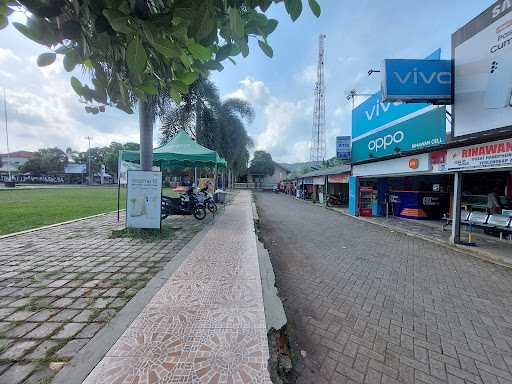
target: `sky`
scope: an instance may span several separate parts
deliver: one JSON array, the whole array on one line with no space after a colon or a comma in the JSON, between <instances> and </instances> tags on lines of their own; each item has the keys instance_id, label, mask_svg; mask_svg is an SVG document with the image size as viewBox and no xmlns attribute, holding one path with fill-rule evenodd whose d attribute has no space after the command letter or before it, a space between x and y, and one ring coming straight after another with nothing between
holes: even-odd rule
<instances>
[{"instance_id":1,"label":"sky","mask_svg":"<svg viewBox=\"0 0 512 384\"><path fill-rule=\"evenodd\" d=\"M326 138L327 158L335 156L335 136L351 134L351 105L346 99L347 91L354 89L361 93L371 93L380 89L380 76L378 72L370 77L366 74L370 68L379 69L384 58L422 58L438 48L442 48L442 58L451 59L450 46L451 34L494 2L489 0L431 0L427 2L404 0L318 0L322 8L322 15L316 19L305 1L302 16L293 23L285 12L283 3L272 5L266 15L278 20L280 24L268 40L274 51L274 58L265 57L254 40L250 45L250 54L248 58L237 57L235 66L226 61L223 72L213 72L211 78L218 87L222 98L236 97L248 100L254 107L257 117L246 129L256 145L252 148L269 151L274 160L280 162L296 162L308 160L313 118L314 89L318 51L318 36L326 33L325 50L326 105ZM30 41L10 26L0 32L0 87L6 90L10 150L35 150L45 147L71 148L82 151L88 147L87 136L92 136L92 146L108 145L111 141L126 142L139 142L137 114L129 115L113 108L97 115L88 114L68 83L71 75L81 77L81 72L67 73L59 62L44 68L37 67L36 58L40 53L47 52L46 48ZM2 104L0 108L0 153L6 152L6 138ZM154 138L156 146L159 138L159 123L156 122Z\"/></svg>"}]
</instances>

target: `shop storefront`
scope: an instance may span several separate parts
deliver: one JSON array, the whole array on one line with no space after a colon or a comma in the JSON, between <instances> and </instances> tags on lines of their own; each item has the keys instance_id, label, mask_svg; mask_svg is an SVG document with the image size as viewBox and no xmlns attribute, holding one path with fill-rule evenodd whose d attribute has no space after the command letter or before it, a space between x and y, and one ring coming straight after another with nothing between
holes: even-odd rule
<instances>
[{"instance_id":1,"label":"shop storefront","mask_svg":"<svg viewBox=\"0 0 512 384\"><path fill-rule=\"evenodd\" d=\"M438 167L433 166L430 152L414 156L410 156L353 166L353 182L357 183L356 193L352 194L354 201L348 202L352 207L351 211L362 216L393 216L411 219L424 220L428 219L437 220L448 214L450 207L450 190L452 183L451 175L438 173Z\"/></svg>"}]
</instances>

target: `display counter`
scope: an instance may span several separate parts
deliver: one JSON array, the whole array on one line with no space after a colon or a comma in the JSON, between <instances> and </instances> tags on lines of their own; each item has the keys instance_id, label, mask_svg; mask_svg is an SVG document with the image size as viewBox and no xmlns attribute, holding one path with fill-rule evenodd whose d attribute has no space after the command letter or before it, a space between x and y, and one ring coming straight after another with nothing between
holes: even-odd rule
<instances>
[{"instance_id":1,"label":"display counter","mask_svg":"<svg viewBox=\"0 0 512 384\"><path fill-rule=\"evenodd\" d=\"M393 190L389 192L389 201L392 207L394 216L418 220L431 219L441 219L445 213L448 213L449 209L449 194L444 192L416 191L409 191Z\"/></svg>"}]
</instances>

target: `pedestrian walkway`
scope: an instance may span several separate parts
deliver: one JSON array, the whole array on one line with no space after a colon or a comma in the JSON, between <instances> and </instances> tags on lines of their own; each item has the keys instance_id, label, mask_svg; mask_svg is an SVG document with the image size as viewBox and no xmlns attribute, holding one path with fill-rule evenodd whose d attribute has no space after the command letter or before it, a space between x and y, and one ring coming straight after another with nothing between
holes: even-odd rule
<instances>
[{"instance_id":1,"label":"pedestrian walkway","mask_svg":"<svg viewBox=\"0 0 512 384\"><path fill-rule=\"evenodd\" d=\"M50 363L65 364L89 343L155 275L159 273L194 236L209 224L210 220L198 221L191 216L181 217L173 216L165 221L173 229L170 238L149 242L137 239L112 237L112 231L124 227L123 221L117 223L116 214L107 214L94 217L37 230L0 239L0 384L37 384L48 381L58 370L49 368Z\"/></svg>"},{"instance_id":2,"label":"pedestrian walkway","mask_svg":"<svg viewBox=\"0 0 512 384\"><path fill-rule=\"evenodd\" d=\"M241 190L215 224L194 248L190 254L88 376L83 384L174 383L271 383L267 367L269 354L267 341L262 293L251 205L251 192Z\"/></svg>"},{"instance_id":3,"label":"pedestrian walkway","mask_svg":"<svg viewBox=\"0 0 512 384\"><path fill-rule=\"evenodd\" d=\"M277 284L288 318L288 331L297 356L303 356L295 367L298 384L383 383L402 383L497 384L512 383L512 271L440 245L356 219L285 196L261 192L257 197L262 235L271 254Z\"/></svg>"}]
</instances>

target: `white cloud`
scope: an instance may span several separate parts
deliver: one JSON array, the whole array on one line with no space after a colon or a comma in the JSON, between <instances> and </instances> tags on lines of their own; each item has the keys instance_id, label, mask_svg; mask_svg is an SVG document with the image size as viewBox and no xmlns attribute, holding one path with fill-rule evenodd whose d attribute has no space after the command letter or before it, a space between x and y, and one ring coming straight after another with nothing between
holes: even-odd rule
<instances>
[{"instance_id":1,"label":"white cloud","mask_svg":"<svg viewBox=\"0 0 512 384\"><path fill-rule=\"evenodd\" d=\"M261 121L262 128L254 135L255 149L268 151L272 155L274 160L283 162L304 161L309 155L309 149L310 122L312 113L311 104L308 100L304 99L293 101L273 96L269 90L263 82L247 77L239 83L239 88L227 97L239 97L250 102L257 107Z\"/></svg>"},{"instance_id":2,"label":"white cloud","mask_svg":"<svg viewBox=\"0 0 512 384\"><path fill-rule=\"evenodd\" d=\"M251 77L247 77L239 82L239 88L235 91L227 95L227 98L239 98L246 101L250 102L251 104L264 105L269 102L270 96L270 92L263 82L255 80Z\"/></svg>"},{"instance_id":3,"label":"white cloud","mask_svg":"<svg viewBox=\"0 0 512 384\"><path fill-rule=\"evenodd\" d=\"M315 83L317 79L317 66L313 64L310 65L306 66L298 76L297 75L298 79L305 83L311 84L315 84Z\"/></svg>"},{"instance_id":4,"label":"white cloud","mask_svg":"<svg viewBox=\"0 0 512 384\"><path fill-rule=\"evenodd\" d=\"M14 61L21 62L22 60L12 51L10 49L0 48L0 64L6 63L8 61Z\"/></svg>"}]
</instances>

